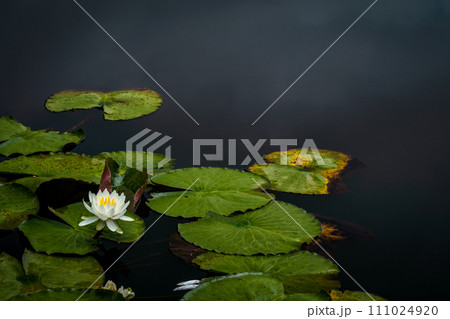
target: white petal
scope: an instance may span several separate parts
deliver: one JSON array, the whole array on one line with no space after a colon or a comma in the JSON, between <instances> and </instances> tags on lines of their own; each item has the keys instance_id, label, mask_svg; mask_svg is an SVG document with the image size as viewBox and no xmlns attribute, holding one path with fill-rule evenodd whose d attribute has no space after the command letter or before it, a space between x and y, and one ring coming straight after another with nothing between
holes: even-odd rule
<instances>
[{"instance_id":1,"label":"white petal","mask_svg":"<svg viewBox=\"0 0 450 319\"><path fill-rule=\"evenodd\" d=\"M105 206L99 206L98 209L98 215L101 220L106 221L108 218L107 214L106 216L106 211Z\"/></svg>"},{"instance_id":2,"label":"white petal","mask_svg":"<svg viewBox=\"0 0 450 319\"><path fill-rule=\"evenodd\" d=\"M114 232L118 229L118 225L112 220L108 220L107 219L106 224L111 231Z\"/></svg>"},{"instance_id":3,"label":"white petal","mask_svg":"<svg viewBox=\"0 0 450 319\"><path fill-rule=\"evenodd\" d=\"M123 217L127 211L125 210L127 209L123 209L122 211L115 214L112 218L113 219L119 219Z\"/></svg>"},{"instance_id":4,"label":"white petal","mask_svg":"<svg viewBox=\"0 0 450 319\"><path fill-rule=\"evenodd\" d=\"M134 221L134 219L130 217L126 216L123 216L119 218L120 220L127 221Z\"/></svg>"},{"instance_id":5,"label":"white petal","mask_svg":"<svg viewBox=\"0 0 450 319\"><path fill-rule=\"evenodd\" d=\"M82 221L77 225L82 226L88 225L97 221L98 219L98 217L89 217L91 218L87 218Z\"/></svg>"},{"instance_id":6,"label":"white petal","mask_svg":"<svg viewBox=\"0 0 450 319\"><path fill-rule=\"evenodd\" d=\"M85 207L88 211L92 213L92 209L91 208L84 200L84 198L82 201Z\"/></svg>"}]
</instances>

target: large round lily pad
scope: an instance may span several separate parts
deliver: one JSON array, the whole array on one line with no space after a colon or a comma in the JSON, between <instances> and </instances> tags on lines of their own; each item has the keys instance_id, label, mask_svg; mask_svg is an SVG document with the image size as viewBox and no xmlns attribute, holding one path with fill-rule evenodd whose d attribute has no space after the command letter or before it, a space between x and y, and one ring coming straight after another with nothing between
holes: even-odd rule
<instances>
[{"instance_id":1,"label":"large round lily pad","mask_svg":"<svg viewBox=\"0 0 450 319\"><path fill-rule=\"evenodd\" d=\"M52 220L40 217L34 217L23 222L19 227L19 228L25 235L34 249L39 252L44 252L48 254L59 253L69 253L81 255L84 255L97 250L97 242L90 233L83 230L73 228L65 224Z\"/></svg>"},{"instance_id":2,"label":"large round lily pad","mask_svg":"<svg viewBox=\"0 0 450 319\"><path fill-rule=\"evenodd\" d=\"M299 251L290 254L271 256L246 256L228 255L208 252L199 256L192 261L203 269L223 273L261 272L270 274L280 279L283 283L287 293L307 293L318 292L322 290L329 291L340 287L340 283L334 278L339 274L338 267L329 260L322 257L316 254L305 251Z\"/></svg>"},{"instance_id":3,"label":"large round lily pad","mask_svg":"<svg viewBox=\"0 0 450 319\"><path fill-rule=\"evenodd\" d=\"M48 98L45 105L48 110L54 112L58 112L78 109L103 108L105 120L124 120L136 118L156 111L162 102L161 96L156 92L149 90L130 90L107 92L109 93L90 91L83 91L67 90L55 94Z\"/></svg>"},{"instance_id":4,"label":"large round lily pad","mask_svg":"<svg viewBox=\"0 0 450 319\"><path fill-rule=\"evenodd\" d=\"M182 237L189 242L208 250L221 253L245 255L262 254L266 255L284 253L299 249L303 244L312 242L313 238L321 234L321 225L314 217L302 209L284 202L273 202L265 207L243 214L226 217L211 213L204 218L194 222L179 225L178 229Z\"/></svg>"},{"instance_id":5,"label":"large round lily pad","mask_svg":"<svg viewBox=\"0 0 450 319\"><path fill-rule=\"evenodd\" d=\"M145 223L137 214L127 213L124 215L135 219L132 221L127 221L117 220L116 222L123 231L123 235L116 232L111 232L106 226L99 237L119 242L133 242L139 238L145 230ZM96 234L95 223L84 226L77 225L82 221L81 216L88 216L93 215L89 212L88 212L82 203L75 203L64 207L56 209L49 208L52 212L76 230L87 233L91 238Z\"/></svg>"},{"instance_id":6,"label":"large round lily pad","mask_svg":"<svg viewBox=\"0 0 450 319\"><path fill-rule=\"evenodd\" d=\"M201 285L185 294L182 299L188 301L270 301L293 300L324 300L323 294L300 294L286 295L284 289L282 282L278 279L268 274L258 273L241 273L232 275L203 279ZM326 295L325 300L330 298Z\"/></svg>"},{"instance_id":7,"label":"large round lily pad","mask_svg":"<svg viewBox=\"0 0 450 319\"><path fill-rule=\"evenodd\" d=\"M36 214L39 210L39 202L37 196L28 188L19 184L11 183L13 184L0 184L0 230L11 230L17 228L19 224L31 215Z\"/></svg>"},{"instance_id":8,"label":"large round lily pad","mask_svg":"<svg viewBox=\"0 0 450 319\"><path fill-rule=\"evenodd\" d=\"M354 162L354 158L348 155L334 151L324 150L318 150L321 157L317 159L316 155L310 150L304 154L301 153L301 149L292 149L285 152L275 152L262 156L267 163L266 165L253 164L248 170L267 178L271 184L270 189L278 191L305 194L326 194L342 192L345 187L342 181L342 177L347 170L351 162Z\"/></svg>"},{"instance_id":9,"label":"large round lily pad","mask_svg":"<svg viewBox=\"0 0 450 319\"><path fill-rule=\"evenodd\" d=\"M188 168L175 170L157 175L152 177L151 181L156 184L179 189L189 189L184 195L182 191L167 192L163 193L152 193L153 198L148 202L148 206L155 211L174 217L204 217L208 212L212 212L222 215L227 216L237 211L245 212L250 209L255 209L263 206L270 202L271 197L264 193L259 191L260 187L257 184L265 185L267 180L253 173L224 168L206 167Z\"/></svg>"}]
</instances>

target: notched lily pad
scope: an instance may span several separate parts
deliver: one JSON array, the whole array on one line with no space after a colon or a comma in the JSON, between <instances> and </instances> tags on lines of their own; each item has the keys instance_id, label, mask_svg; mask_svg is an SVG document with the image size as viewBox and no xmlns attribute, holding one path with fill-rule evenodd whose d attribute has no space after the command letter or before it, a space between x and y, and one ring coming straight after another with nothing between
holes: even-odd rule
<instances>
[{"instance_id":1,"label":"notched lily pad","mask_svg":"<svg viewBox=\"0 0 450 319\"><path fill-rule=\"evenodd\" d=\"M345 186L342 180L343 176L349 173L352 170L364 166L351 156L338 152L326 150L318 150L321 156L319 159L311 150L304 154L299 149L292 149L285 152L275 152L262 156L267 163L266 165L253 164L248 170L267 178L271 184L270 189L278 191L305 194L321 194L340 193L345 190Z\"/></svg>"},{"instance_id":2,"label":"notched lily pad","mask_svg":"<svg viewBox=\"0 0 450 319\"><path fill-rule=\"evenodd\" d=\"M222 215L227 216L237 211L245 211L262 207L271 201L271 197L264 193L259 191L260 187L257 184L264 185L269 181L253 173L233 169L209 167L201 167L199 168L191 168L179 169L157 175L151 178L151 181L156 184L179 189L190 189L186 192L180 191L157 193L152 193L152 199L146 204L152 209L160 213L164 213L169 216L190 218L195 217L204 217L208 212L212 212Z\"/></svg>"},{"instance_id":3,"label":"notched lily pad","mask_svg":"<svg viewBox=\"0 0 450 319\"><path fill-rule=\"evenodd\" d=\"M79 109L103 108L105 120L123 120L132 119L149 114L157 110L162 103L162 99L160 95L154 91L145 89L146 90L132 90L114 91L106 93L105 92L85 91L68 90L57 93L48 98L45 105L48 110L54 112L58 112Z\"/></svg>"},{"instance_id":4,"label":"notched lily pad","mask_svg":"<svg viewBox=\"0 0 450 319\"><path fill-rule=\"evenodd\" d=\"M312 242L314 237L321 235L321 224L311 215L302 209L284 202L273 202L263 208L243 214L226 217L216 214L210 213L204 218L197 221L178 225L178 230L184 239L202 248L220 253L246 255L261 254L268 255L272 254L287 253L300 248L303 244Z\"/></svg>"},{"instance_id":5,"label":"notched lily pad","mask_svg":"<svg viewBox=\"0 0 450 319\"><path fill-rule=\"evenodd\" d=\"M329 260L322 257L316 254L305 251L300 251L290 254L271 256L246 256L228 255L208 252L197 257L192 262L204 270L226 273L261 272L273 275L282 281L287 293L314 293L322 291L320 290L329 291L340 287L340 283L335 279L339 272L338 267Z\"/></svg>"},{"instance_id":6,"label":"notched lily pad","mask_svg":"<svg viewBox=\"0 0 450 319\"><path fill-rule=\"evenodd\" d=\"M0 141L5 141L0 144L0 154L2 155L9 156L13 154L18 154L27 155L40 152L51 152L62 151L66 146L79 144L84 138L84 133L81 129L75 132L67 132L61 133L57 131L44 131L46 130L33 131L9 117L2 117L0 120L0 126L5 125L0 130Z\"/></svg>"},{"instance_id":7,"label":"notched lily pad","mask_svg":"<svg viewBox=\"0 0 450 319\"><path fill-rule=\"evenodd\" d=\"M39 201L36 195L28 188L19 184L11 183L13 184L0 184L0 230L11 230L17 228L21 222L28 218L28 216L36 214L39 210Z\"/></svg>"}]
</instances>

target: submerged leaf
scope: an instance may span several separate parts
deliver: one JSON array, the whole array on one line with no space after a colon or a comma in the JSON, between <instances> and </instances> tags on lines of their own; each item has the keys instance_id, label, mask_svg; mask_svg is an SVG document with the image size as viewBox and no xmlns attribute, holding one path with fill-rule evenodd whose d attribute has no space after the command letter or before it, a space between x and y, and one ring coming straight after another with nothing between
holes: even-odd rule
<instances>
[{"instance_id":1,"label":"submerged leaf","mask_svg":"<svg viewBox=\"0 0 450 319\"><path fill-rule=\"evenodd\" d=\"M260 272L270 274L280 279L283 283L287 293L307 293L318 292L322 290L329 291L340 287L340 283L334 279L339 274L338 267L329 260L322 257L316 254L305 251L299 251L291 254L271 256L246 256L228 255L208 252L199 256L193 260L193 263L198 265L201 269L223 273Z\"/></svg>"},{"instance_id":2,"label":"submerged leaf","mask_svg":"<svg viewBox=\"0 0 450 319\"><path fill-rule=\"evenodd\" d=\"M188 168L175 170L152 177L151 181L156 184L181 189L189 189L187 192L179 191L160 193L152 193L153 198L146 204L152 209L160 213L164 213L169 216L176 217L180 216L188 218L193 217L204 217L208 212L212 212L222 215L227 216L237 211L245 212L250 209L255 209L263 206L271 201L271 197L264 193L259 191L258 184L263 185L267 183L266 179L252 173L243 171L224 168L206 167L199 168Z\"/></svg>"},{"instance_id":3,"label":"submerged leaf","mask_svg":"<svg viewBox=\"0 0 450 319\"><path fill-rule=\"evenodd\" d=\"M32 247L39 252L44 252L48 254L59 253L71 253L80 255L84 255L97 250L98 248L96 244L97 242L90 233L77 229L71 227L62 223L41 217L35 217L23 222L19 227L19 228L29 240Z\"/></svg>"},{"instance_id":4,"label":"submerged leaf","mask_svg":"<svg viewBox=\"0 0 450 319\"><path fill-rule=\"evenodd\" d=\"M136 90L114 91L106 93L102 92L66 90L52 95L46 102L46 107L49 111L58 112L76 109L86 109L103 107L105 120L124 120L136 118L156 111L162 102L161 96L156 92L149 90Z\"/></svg>"},{"instance_id":5,"label":"submerged leaf","mask_svg":"<svg viewBox=\"0 0 450 319\"><path fill-rule=\"evenodd\" d=\"M251 255L260 253L266 255L284 253L299 249L303 244L312 242L313 238L321 234L321 225L316 219L301 208L282 202L273 202L265 207L243 214L226 217L211 213L204 218L194 222L178 225L178 229L182 237L189 242L208 250L229 254Z\"/></svg>"},{"instance_id":6,"label":"submerged leaf","mask_svg":"<svg viewBox=\"0 0 450 319\"><path fill-rule=\"evenodd\" d=\"M270 189L278 191L305 194L326 194L342 192L345 187L341 179L349 169L351 163L356 163L353 157L339 152L324 150L318 150L322 159L317 159L313 153L309 150L306 154L301 153L301 149L292 149L285 152L276 152L262 156L268 164L262 165L255 164L248 169L251 171L265 177L270 181L271 185Z\"/></svg>"},{"instance_id":7,"label":"submerged leaf","mask_svg":"<svg viewBox=\"0 0 450 319\"><path fill-rule=\"evenodd\" d=\"M39 202L37 197L31 190L24 186L13 183L11 184L0 184L0 230L11 230L17 228L21 222L28 218L28 215L36 214L39 210Z\"/></svg>"}]
</instances>

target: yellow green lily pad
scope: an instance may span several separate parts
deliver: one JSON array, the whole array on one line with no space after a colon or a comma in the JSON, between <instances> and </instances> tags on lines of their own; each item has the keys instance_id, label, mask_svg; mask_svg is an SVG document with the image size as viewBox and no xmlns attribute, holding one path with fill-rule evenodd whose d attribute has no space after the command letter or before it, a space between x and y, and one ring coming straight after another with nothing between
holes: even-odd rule
<instances>
[{"instance_id":1,"label":"yellow green lily pad","mask_svg":"<svg viewBox=\"0 0 450 319\"><path fill-rule=\"evenodd\" d=\"M305 194L326 194L342 192L345 187L342 181L342 179L350 165L355 160L352 156L334 151L324 150L318 150L321 156L321 160L317 159L312 151L301 153L301 149L292 149L285 152L276 152L265 155L263 157L267 164L263 165L255 164L248 169L256 174L266 177L270 182L270 189L277 191Z\"/></svg>"},{"instance_id":2,"label":"yellow green lily pad","mask_svg":"<svg viewBox=\"0 0 450 319\"><path fill-rule=\"evenodd\" d=\"M154 91L145 89L146 90L128 90L107 92L85 91L68 90L57 93L48 98L45 105L48 110L54 112L59 112L77 109L103 108L104 116L105 120L125 120L132 119L149 114L157 110L162 103L162 99L160 95Z\"/></svg>"}]
</instances>

